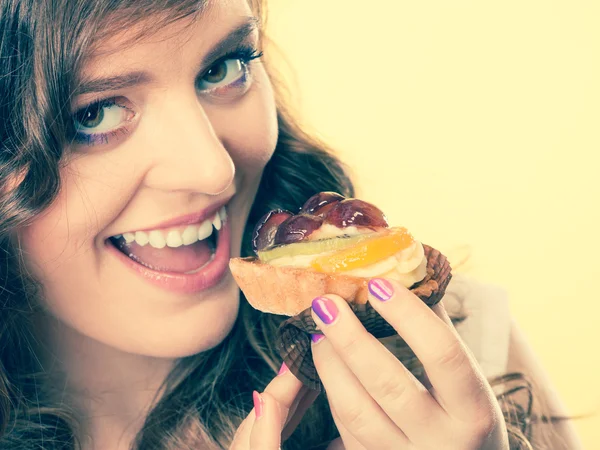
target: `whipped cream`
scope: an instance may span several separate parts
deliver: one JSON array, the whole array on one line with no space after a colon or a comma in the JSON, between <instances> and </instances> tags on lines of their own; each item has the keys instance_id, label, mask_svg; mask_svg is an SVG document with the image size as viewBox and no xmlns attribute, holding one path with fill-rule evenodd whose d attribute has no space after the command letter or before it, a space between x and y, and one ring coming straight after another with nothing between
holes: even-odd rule
<instances>
[{"instance_id":1,"label":"whipped cream","mask_svg":"<svg viewBox=\"0 0 600 450\"><path fill-rule=\"evenodd\" d=\"M389 257L370 265L347 271L340 272L340 274L365 278L382 277L392 279L397 281L406 287L409 287L425 278L426 274L427 261L423 246L420 242L416 241L408 247ZM311 234L309 240L327 239L345 235L355 236L353 235L373 233L370 229L353 227L339 228L329 224L326 224ZM317 254L315 255L308 255L286 256L274 259L268 262L273 266L282 267L309 268L313 260L323 255Z\"/></svg>"}]
</instances>

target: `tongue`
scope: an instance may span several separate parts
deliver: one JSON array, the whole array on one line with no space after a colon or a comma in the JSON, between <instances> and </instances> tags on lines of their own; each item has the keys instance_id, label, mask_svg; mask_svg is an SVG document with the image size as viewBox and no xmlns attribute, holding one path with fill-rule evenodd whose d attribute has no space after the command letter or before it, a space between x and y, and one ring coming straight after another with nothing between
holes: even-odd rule
<instances>
[{"instance_id":1,"label":"tongue","mask_svg":"<svg viewBox=\"0 0 600 450\"><path fill-rule=\"evenodd\" d=\"M197 242L191 245L181 246L176 248L166 247L159 249L153 247L149 245L141 246L134 242L127 245L121 237L118 247L125 254L135 261L154 270L181 273L191 272L203 266L209 261L214 250L212 245L208 243L208 239Z\"/></svg>"}]
</instances>

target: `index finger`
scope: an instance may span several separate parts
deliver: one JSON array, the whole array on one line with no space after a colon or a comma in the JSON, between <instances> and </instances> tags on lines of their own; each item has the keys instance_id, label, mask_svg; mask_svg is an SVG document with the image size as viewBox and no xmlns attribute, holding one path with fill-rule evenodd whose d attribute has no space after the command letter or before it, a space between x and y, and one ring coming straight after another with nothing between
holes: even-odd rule
<instances>
[{"instance_id":1,"label":"index finger","mask_svg":"<svg viewBox=\"0 0 600 450\"><path fill-rule=\"evenodd\" d=\"M369 302L378 313L393 327L409 346L424 366L429 380L436 391L438 400L447 412L456 417L468 420L485 404L489 402L490 394L489 388L474 359L455 331L451 323L442 310L440 317L418 297L405 287L392 280L372 279L369 283Z\"/></svg>"},{"instance_id":2,"label":"index finger","mask_svg":"<svg viewBox=\"0 0 600 450\"><path fill-rule=\"evenodd\" d=\"M281 373L273 379L266 387L264 391L273 397L284 410L282 419L285 421L288 411L292 408L304 385L283 365Z\"/></svg>"}]
</instances>

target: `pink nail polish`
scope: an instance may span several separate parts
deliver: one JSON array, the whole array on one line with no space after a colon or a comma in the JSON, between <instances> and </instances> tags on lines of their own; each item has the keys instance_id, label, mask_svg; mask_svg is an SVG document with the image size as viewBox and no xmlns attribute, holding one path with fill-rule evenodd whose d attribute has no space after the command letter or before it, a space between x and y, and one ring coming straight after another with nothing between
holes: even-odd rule
<instances>
[{"instance_id":1,"label":"pink nail polish","mask_svg":"<svg viewBox=\"0 0 600 450\"><path fill-rule=\"evenodd\" d=\"M253 400L255 412L256 419L258 419L262 416L263 412L264 401L263 401L262 397L257 391L253 391Z\"/></svg>"},{"instance_id":2,"label":"pink nail polish","mask_svg":"<svg viewBox=\"0 0 600 450\"><path fill-rule=\"evenodd\" d=\"M278 377L280 375L282 375L289 371L289 369L285 363L286 362L284 362L281 367L278 373Z\"/></svg>"}]
</instances>

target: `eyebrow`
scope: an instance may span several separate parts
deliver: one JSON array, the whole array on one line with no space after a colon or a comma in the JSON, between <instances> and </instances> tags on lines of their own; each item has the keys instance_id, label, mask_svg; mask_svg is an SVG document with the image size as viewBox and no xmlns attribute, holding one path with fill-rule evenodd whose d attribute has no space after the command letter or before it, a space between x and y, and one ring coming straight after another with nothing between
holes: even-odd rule
<instances>
[{"instance_id":1,"label":"eyebrow","mask_svg":"<svg viewBox=\"0 0 600 450\"><path fill-rule=\"evenodd\" d=\"M119 90L150 83L153 79L147 72L139 71L135 71L122 74L106 77L91 78L85 79L75 88L74 97L85 94ZM201 67L213 62L224 53L237 45L253 33L259 29L259 19L255 17L247 17L245 21L214 46L202 60Z\"/></svg>"}]
</instances>

